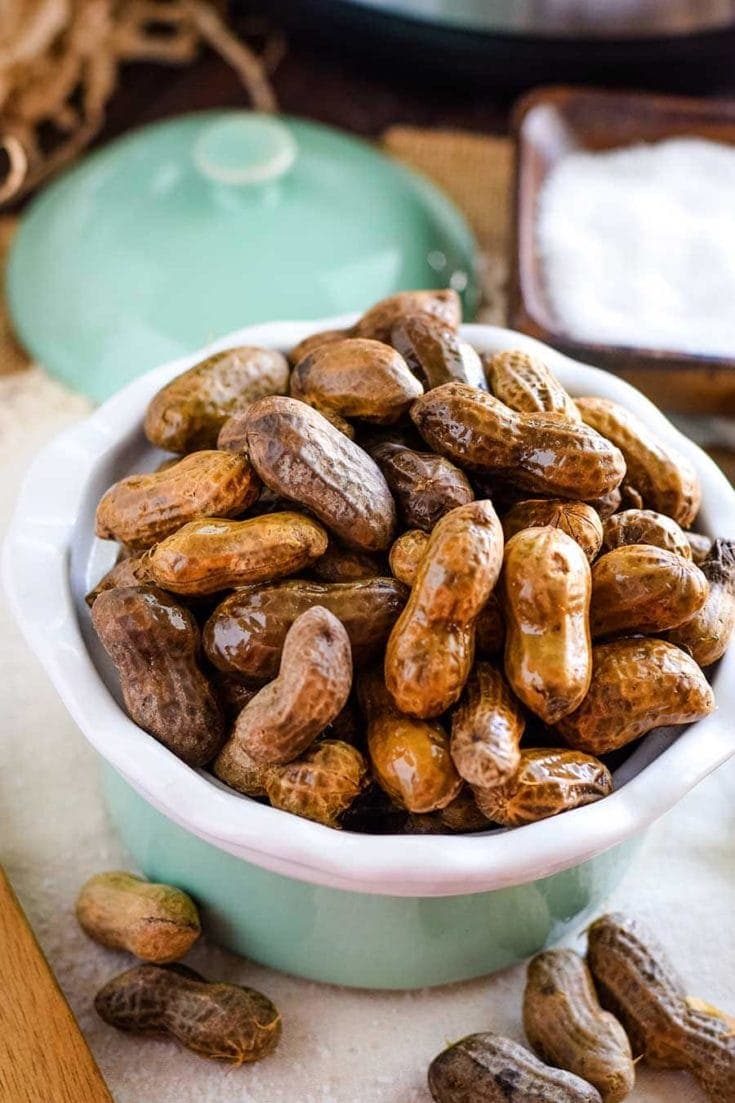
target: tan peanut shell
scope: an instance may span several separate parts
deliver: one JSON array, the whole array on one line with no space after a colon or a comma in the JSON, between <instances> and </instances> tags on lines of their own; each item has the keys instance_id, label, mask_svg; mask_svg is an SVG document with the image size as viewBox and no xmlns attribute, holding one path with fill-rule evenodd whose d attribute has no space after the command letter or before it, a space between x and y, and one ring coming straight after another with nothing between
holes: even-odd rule
<instances>
[{"instance_id":1,"label":"tan peanut shell","mask_svg":"<svg viewBox=\"0 0 735 1103\"><path fill-rule=\"evenodd\" d=\"M484 358L484 368L491 392L508 407L519 412L556 414L573 421L580 421L580 415L575 403L552 372L542 360L520 350L504 350Z\"/></svg>"},{"instance_id":2,"label":"tan peanut shell","mask_svg":"<svg viewBox=\"0 0 735 1103\"><path fill-rule=\"evenodd\" d=\"M460 340L455 328L430 315L418 313L401 316L391 330L390 343L404 358L410 368L428 390L452 380L456 380L486 388L480 359L475 350Z\"/></svg>"},{"instance_id":3,"label":"tan peanut shell","mask_svg":"<svg viewBox=\"0 0 735 1103\"><path fill-rule=\"evenodd\" d=\"M436 717L456 702L461 693L473 664L475 624L496 583L502 563L502 530L491 501L475 501L450 511L435 526L405 607L392 630L386 647L385 670L386 685L399 711L421 718Z\"/></svg>"},{"instance_id":4,"label":"tan peanut shell","mask_svg":"<svg viewBox=\"0 0 735 1103\"><path fill-rule=\"evenodd\" d=\"M367 783L367 765L360 751L349 744L336 740L323 740L314 744L302 756L287 764L273 768L266 776L265 789L272 806L299 816L336 828L340 826L339 819L358 796Z\"/></svg>"},{"instance_id":5,"label":"tan peanut shell","mask_svg":"<svg viewBox=\"0 0 735 1103\"><path fill-rule=\"evenodd\" d=\"M294 366L316 349L322 345L343 340L351 335L351 331L347 329L332 329L311 334L295 345L288 353L289 362Z\"/></svg>"},{"instance_id":6,"label":"tan peanut shell","mask_svg":"<svg viewBox=\"0 0 735 1103\"><path fill-rule=\"evenodd\" d=\"M404 415L415 398L423 392L423 387L399 353L389 346L378 341L362 338L349 338L344 340L319 345L296 364L291 377L291 394L323 412L337 414L346 419L355 419L380 424L392 424Z\"/></svg>"},{"instance_id":7,"label":"tan peanut shell","mask_svg":"<svg viewBox=\"0 0 735 1103\"><path fill-rule=\"evenodd\" d=\"M448 289L440 290L424 290L399 292L380 301L369 309L359 320L354 328L354 335L389 343L394 324L404 315L420 313L437 319L447 326L456 330L461 322L461 305L459 297L455 291Z\"/></svg>"},{"instance_id":8,"label":"tan peanut shell","mask_svg":"<svg viewBox=\"0 0 735 1103\"><path fill-rule=\"evenodd\" d=\"M383 559L377 556L351 549L343 548L331 539L325 552L311 567L311 575L319 581L343 583L378 577L385 573Z\"/></svg>"},{"instance_id":9,"label":"tan peanut shell","mask_svg":"<svg viewBox=\"0 0 735 1103\"><path fill-rule=\"evenodd\" d=\"M327 550L328 536L321 525L300 513L290 511L262 515L240 521L206 518L188 523L155 546L148 554L145 565L153 581L167 590L181 594L209 594L234 587L273 580L308 568Z\"/></svg>"},{"instance_id":10,"label":"tan peanut shell","mask_svg":"<svg viewBox=\"0 0 735 1103\"><path fill-rule=\"evenodd\" d=\"M361 449L331 425L321 414L304 403L289 397L273 397L257 401L244 413L248 450L253 465L262 479L273 491L299 503L318 518L347 546L370 552L387 549L393 538L396 521L395 504L384 478L374 461Z\"/></svg>"},{"instance_id":11,"label":"tan peanut shell","mask_svg":"<svg viewBox=\"0 0 735 1103\"><path fill-rule=\"evenodd\" d=\"M620 1103L634 1090L635 1070L629 1041L622 1026L615 1017L600 1006L589 971L583 959L571 950L559 949L544 952L533 958L528 967L523 1003L523 1026L529 1043L539 1058L549 1064L573 1073L592 1084L599 1092L604 1103Z\"/></svg>"},{"instance_id":12,"label":"tan peanut shell","mask_svg":"<svg viewBox=\"0 0 735 1103\"><path fill-rule=\"evenodd\" d=\"M636 509L626 509L612 516L605 521L603 547L606 552L622 546L641 544L650 544L675 553L686 559L692 559L691 547L688 536L673 519L652 510Z\"/></svg>"},{"instance_id":13,"label":"tan peanut shell","mask_svg":"<svg viewBox=\"0 0 735 1103\"><path fill-rule=\"evenodd\" d=\"M546 1066L523 1046L507 1038L491 1033L479 1033L464 1038L447 1048L432 1061L428 1074L429 1089L435 1103L601 1103L600 1094L593 1086L571 1073Z\"/></svg>"},{"instance_id":14,"label":"tan peanut shell","mask_svg":"<svg viewBox=\"0 0 735 1103\"><path fill-rule=\"evenodd\" d=\"M206 655L219 670L235 672L260 681L270 680L277 674L286 633L298 616L316 604L325 607L342 622L350 639L355 664L360 665L371 659L384 645L390 631L406 601L407 591L397 579L380 577L348 583L325 583L302 580L292 580L241 588L224 600L215 610L205 625L203 636Z\"/></svg>"},{"instance_id":15,"label":"tan peanut shell","mask_svg":"<svg viewBox=\"0 0 735 1103\"><path fill-rule=\"evenodd\" d=\"M87 935L97 942L109 948L128 951L140 959L157 963L173 962L186 954L202 932L196 905L184 891L170 885L153 883L125 871L111 871L95 875L85 882L77 898L75 911L78 922Z\"/></svg>"},{"instance_id":16,"label":"tan peanut shell","mask_svg":"<svg viewBox=\"0 0 735 1103\"><path fill-rule=\"evenodd\" d=\"M656 638L632 638L597 644L593 647L593 672L589 691L580 707L557 723L557 730L568 746L597 755L604 754L624 746L656 727L688 723L701 719L714 710L714 698L712 690L695 661L672 644Z\"/></svg>"},{"instance_id":17,"label":"tan peanut shell","mask_svg":"<svg viewBox=\"0 0 735 1103\"><path fill-rule=\"evenodd\" d=\"M697 474L687 459L655 436L639 418L615 402L600 398L581 398L576 401L583 420L615 445L624 454L627 472L626 479L641 495L644 506L672 518L684 528L688 528L696 517L701 499L701 488Z\"/></svg>"},{"instance_id":18,"label":"tan peanut shell","mask_svg":"<svg viewBox=\"0 0 735 1103\"><path fill-rule=\"evenodd\" d=\"M147 964L134 967L108 981L95 997L95 1011L106 1023L123 1031L173 1039L201 1057L225 1061L237 1066L259 1060L275 1050L281 1035L281 1016L270 1000L256 990L235 984L208 982L198 973L184 965L155 965Z\"/></svg>"},{"instance_id":19,"label":"tan peanut shell","mask_svg":"<svg viewBox=\"0 0 735 1103\"><path fill-rule=\"evenodd\" d=\"M545 527L524 529L511 538L506 547L502 580L502 598L506 624L505 671L512 690L521 701L546 723L552 724L575 709L583 700L590 684L592 664L588 616L591 586L590 568L583 549L560 528Z\"/></svg>"},{"instance_id":20,"label":"tan peanut shell","mask_svg":"<svg viewBox=\"0 0 735 1103\"><path fill-rule=\"evenodd\" d=\"M631 1041L634 1053L655 1068L686 1070L694 1076L711 1103L731 1103L735 1096L735 1035L724 1014L708 1012L686 997L684 986L657 939L638 922L619 914L610 914L597 919L589 929L587 960L602 1001L621 1021Z\"/></svg>"},{"instance_id":21,"label":"tan peanut shell","mask_svg":"<svg viewBox=\"0 0 735 1103\"><path fill-rule=\"evenodd\" d=\"M99 594L107 590L123 587L134 586L151 581L144 554L133 554L121 559L100 579L96 585L85 597L86 604L91 608Z\"/></svg>"},{"instance_id":22,"label":"tan peanut shell","mask_svg":"<svg viewBox=\"0 0 735 1103\"><path fill-rule=\"evenodd\" d=\"M429 452L420 452L397 443L384 442L371 449L371 453L384 475L397 504L404 524L409 528L416 528L430 532L441 517L451 510L474 500L475 494L466 476L455 465L445 458Z\"/></svg>"},{"instance_id":23,"label":"tan peanut shell","mask_svg":"<svg viewBox=\"0 0 735 1103\"><path fill-rule=\"evenodd\" d=\"M223 737L223 716L212 686L199 667L199 631L192 615L158 587L146 586L107 590L96 599L91 614L96 633L117 669L127 712L136 724L151 734L190 766L201 766L215 756Z\"/></svg>"},{"instance_id":24,"label":"tan peanut shell","mask_svg":"<svg viewBox=\"0 0 735 1103\"><path fill-rule=\"evenodd\" d=\"M284 394L288 388L289 368L285 357L276 350L250 347L238 347L214 354L177 377L159 391L149 403L144 422L145 433L151 443L167 451L182 453L215 447L218 435L226 419L259 397L271 394Z\"/></svg>"},{"instance_id":25,"label":"tan peanut shell","mask_svg":"<svg viewBox=\"0 0 735 1103\"><path fill-rule=\"evenodd\" d=\"M462 782L451 759L448 736L439 722L419 719L400 714L387 690L380 670L376 669L359 676L358 689L361 708L367 722L368 750L373 773L378 783L399 806L411 812L425 813L446 807L459 793Z\"/></svg>"},{"instance_id":26,"label":"tan peanut shell","mask_svg":"<svg viewBox=\"0 0 735 1103\"><path fill-rule=\"evenodd\" d=\"M593 638L623 632L640 634L659 633L688 621L701 609L707 598L709 587L705 574L691 560L652 544L632 544L618 547L601 556L592 566L592 596L590 608L590 629Z\"/></svg>"},{"instance_id":27,"label":"tan peanut shell","mask_svg":"<svg viewBox=\"0 0 735 1103\"><path fill-rule=\"evenodd\" d=\"M523 529L527 528L548 526L560 529L579 544L590 562L594 560L601 548L603 536L603 526L599 515L593 507L584 502L555 499L532 499L519 502L512 506L501 520L506 541Z\"/></svg>"},{"instance_id":28,"label":"tan peanut shell","mask_svg":"<svg viewBox=\"0 0 735 1103\"><path fill-rule=\"evenodd\" d=\"M145 550L190 521L204 517L230 517L241 513L258 498L260 482L248 460L243 456L217 451L199 451L186 456L169 469L156 473L131 475L114 484L103 496L97 508L96 519L96 535L103 539L116 539L136 550Z\"/></svg>"},{"instance_id":29,"label":"tan peanut shell","mask_svg":"<svg viewBox=\"0 0 735 1103\"><path fill-rule=\"evenodd\" d=\"M266 797L266 781L277 767L264 763L257 762L251 757L240 743L230 738L226 742L212 764L212 771L221 781L244 795L252 797Z\"/></svg>"},{"instance_id":30,"label":"tan peanut shell","mask_svg":"<svg viewBox=\"0 0 735 1103\"><path fill-rule=\"evenodd\" d=\"M596 801L610 794L613 788L612 776L606 766L594 757L580 752L560 749L531 748L522 750L519 770L506 782L487 789L472 787L478 807L491 820L505 827L514 827L544 819Z\"/></svg>"},{"instance_id":31,"label":"tan peanut shell","mask_svg":"<svg viewBox=\"0 0 735 1103\"><path fill-rule=\"evenodd\" d=\"M519 703L514 697L503 675L497 668L486 662L478 662L471 673L460 701L452 714L450 747L452 758L460 776L472 785L487 788L503 783L513 776L520 764L520 743L525 727L525 717Z\"/></svg>"},{"instance_id":32,"label":"tan peanut shell","mask_svg":"<svg viewBox=\"0 0 735 1103\"><path fill-rule=\"evenodd\" d=\"M418 569L419 564L425 553L429 540L429 534L420 529L408 529L395 540L389 552L389 565L394 576L409 587L413 585Z\"/></svg>"},{"instance_id":33,"label":"tan peanut shell","mask_svg":"<svg viewBox=\"0 0 735 1103\"><path fill-rule=\"evenodd\" d=\"M619 449L589 426L545 413L520 413L512 410L493 396L462 383L449 383L428 392L416 400L411 409L411 416L420 434L435 451L447 456L462 468L510 480L518 488L555 497L590 499L604 495L619 485L625 473L625 463Z\"/></svg>"},{"instance_id":34,"label":"tan peanut shell","mask_svg":"<svg viewBox=\"0 0 735 1103\"><path fill-rule=\"evenodd\" d=\"M289 629L284 644L278 677L266 686L248 702L236 720L230 739L257 763L284 764L304 753L316 736L334 720L347 702L352 682L352 661L349 639L341 622L324 607L314 606L300 615Z\"/></svg>"},{"instance_id":35,"label":"tan peanut shell","mask_svg":"<svg viewBox=\"0 0 735 1103\"><path fill-rule=\"evenodd\" d=\"M707 599L695 615L668 633L667 639L693 657L700 667L706 667L720 659L729 645L735 630L735 541L714 540L707 558L701 562L701 572L707 581L709 589Z\"/></svg>"}]
</instances>

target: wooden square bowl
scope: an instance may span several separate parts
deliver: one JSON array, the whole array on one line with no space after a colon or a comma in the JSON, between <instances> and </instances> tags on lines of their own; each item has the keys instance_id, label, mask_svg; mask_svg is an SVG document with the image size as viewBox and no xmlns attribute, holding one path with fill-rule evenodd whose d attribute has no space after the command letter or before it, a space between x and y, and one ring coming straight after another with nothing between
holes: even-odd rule
<instances>
[{"instance_id":1,"label":"wooden square bowl","mask_svg":"<svg viewBox=\"0 0 735 1103\"><path fill-rule=\"evenodd\" d=\"M582 342L565 333L554 317L545 290L541 263L536 244L536 215L539 192L549 171L566 155L575 150L600 151L687 135L735 145L735 102L676 97L644 93L595 90L553 85L535 90L518 101L514 114L513 126L517 147L514 266L511 284L510 325L556 347L574 358L607 368L624 377L666 409L687 413L735 415L735 353L730 357L691 354L670 350Z\"/></svg>"}]
</instances>

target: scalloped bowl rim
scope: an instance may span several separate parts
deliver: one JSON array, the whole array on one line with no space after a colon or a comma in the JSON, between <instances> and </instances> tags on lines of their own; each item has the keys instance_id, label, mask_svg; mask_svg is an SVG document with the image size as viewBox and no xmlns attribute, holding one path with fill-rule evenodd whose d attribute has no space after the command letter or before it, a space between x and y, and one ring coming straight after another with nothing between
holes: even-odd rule
<instances>
[{"instance_id":1,"label":"scalloped bowl rim","mask_svg":"<svg viewBox=\"0 0 735 1103\"><path fill-rule=\"evenodd\" d=\"M101 679L83 639L70 578L71 547L85 488L96 470L126 436L135 441L147 401L168 380L212 352L242 343L287 349L312 332L344 326L355 319L351 316L308 322L279 322L246 327L222 338L202 350L163 365L134 380L85 419L58 435L40 452L27 473L5 543L2 571L11 606L20 626L74 720L95 749L142 796L168 818L213 845L267 870L304 881L339 889L392 896L443 896L477 893L527 883L579 864L634 836L676 804L697 783L735 752L735 725L727 722L735 706L735 648L721 660L713 680L718 706L713 714L682 731L654 760L603 801L512 831L464 836L379 836L337 831L248 800L186 765L129 719ZM681 433L640 392L613 375L579 363L532 338L507 329L467 324L461 334L482 352L517 347L543 356L573 394L591 393L614 399L638 415L662 438L692 460L702 481L704 528L735 540L735 491L711 459ZM660 731L643 742L660 740Z\"/></svg>"}]
</instances>

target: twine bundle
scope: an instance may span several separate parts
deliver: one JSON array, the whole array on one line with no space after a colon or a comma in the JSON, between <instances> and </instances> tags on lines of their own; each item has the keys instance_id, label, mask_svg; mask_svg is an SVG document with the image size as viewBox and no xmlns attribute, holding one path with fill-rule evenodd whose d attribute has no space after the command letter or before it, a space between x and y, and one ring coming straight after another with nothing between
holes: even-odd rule
<instances>
[{"instance_id":1,"label":"twine bundle","mask_svg":"<svg viewBox=\"0 0 735 1103\"><path fill-rule=\"evenodd\" d=\"M270 112L278 109L267 75L267 58L256 54L228 29L220 3L206 0L3 0L0 21L0 149L3 155L0 167L0 207L19 198L70 161L92 140L104 123L106 106L118 84L121 64L135 60L180 65L192 62L203 44L212 47L236 70L255 109Z\"/></svg>"}]
</instances>

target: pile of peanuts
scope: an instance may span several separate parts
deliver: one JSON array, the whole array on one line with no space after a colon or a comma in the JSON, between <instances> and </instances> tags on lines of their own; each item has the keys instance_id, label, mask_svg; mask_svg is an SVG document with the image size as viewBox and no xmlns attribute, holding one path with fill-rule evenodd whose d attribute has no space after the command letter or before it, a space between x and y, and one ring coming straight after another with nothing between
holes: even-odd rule
<instances>
[{"instance_id":1,"label":"pile of peanuts","mask_svg":"<svg viewBox=\"0 0 735 1103\"><path fill-rule=\"evenodd\" d=\"M620 1103L634 1090L636 1061L643 1059L651 1068L687 1071L695 1078L710 1103L733 1103L735 1096L735 1023L731 1017L697 998L687 997L684 985L654 935L635 920L620 914L600 916L589 928L586 960L570 949L549 950L537 955L528 966L523 1003L523 1027L532 1052L513 1040L494 1033L475 1033L448 1047L432 1061L427 1079L435 1103Z\"/></svg>"},{"instance_id":2,"label":"pile of peanuts","mask_svg":"<svg viewBox=\"0 0 735 1103\"><path fill-rule=\"evenodd\" d=\"M618 752L655 727L698 721L715 707L704 669L721 658L735 626L735 545L687 531L699 513L700 487L694 468L636 417L609 399L571 397L543 362L519 350L481 356L459 337L460 303L453 291L402 292L375 305L349 330L313 334L288 353L244 346L217 353L174 379L151 400L143 423L149 442L171 455L153 473L129 475L107 490L97 508L96 535L120 544L119 560L88 597L94 628L117 669L131 719L193 767L205 767L239 793L330 826L373 832L464 832L522 825L609 795Z\"/></svg>"}]
</instances>

